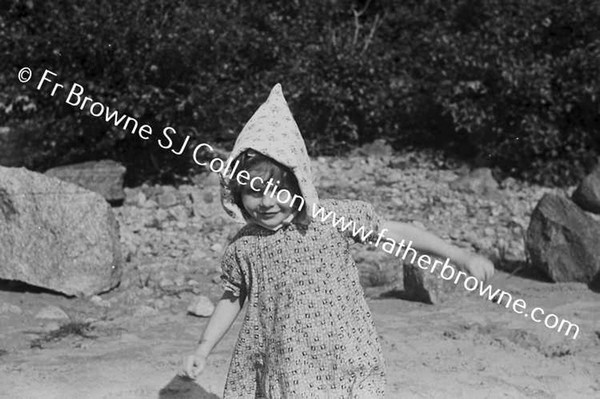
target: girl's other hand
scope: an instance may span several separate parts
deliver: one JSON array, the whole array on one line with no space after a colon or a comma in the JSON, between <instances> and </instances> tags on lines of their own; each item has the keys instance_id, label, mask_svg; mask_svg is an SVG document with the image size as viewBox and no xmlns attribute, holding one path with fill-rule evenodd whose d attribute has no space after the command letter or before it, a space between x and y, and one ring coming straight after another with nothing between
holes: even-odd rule
<instances>
[{"instance_id":1,"label":"girl's other hand","mask_svg":"<svg viewBox=\"0 0 600 399\"><path fill-rule=\"evenodd\" d=\"M180 373L180 375L194 379L198 377L206 367L207 359L205 355L196 353L185 358L183 363L183 368Z\"/></svg>"},{"instance_id":2,"label":"girl's other hand","mask_svg":"<svg viewBox=\"0 0 600 399\"><path fill-rule=\"evenodd\" d=\"M468 259L465 265L465 271L472 275L474 277L483 282L485 282L493 276L494 272L494 266L492 262L488 259L480 255L471 255Z\"/></svg>"}]
</instances>

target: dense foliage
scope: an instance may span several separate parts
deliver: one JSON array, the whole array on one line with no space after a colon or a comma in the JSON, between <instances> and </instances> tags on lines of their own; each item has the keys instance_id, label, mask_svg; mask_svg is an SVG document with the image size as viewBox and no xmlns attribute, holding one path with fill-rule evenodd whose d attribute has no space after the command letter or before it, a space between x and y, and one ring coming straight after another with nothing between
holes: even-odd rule
<instances>
[{"instance_id":1,"label":"dense foliage","mask_svg":"<svg viewBox=\"0 0 600 399\"><path fill-rule=\"evenodd\" d=\"M475 158L506 173L548 183L569 184L591 167L600 149L600 3L595 0L539 0L313 1L302 0L288 1L157 1L59 0L51 2L0 0L0 126L17 126L27 139L29 167L40 169L63 163L107 157L123 161L139 176L166 177L189 172L191 156L178 156L160 149L154 139L145 141L65 103L65 95L51 97L48 90L35 90L37 79L23 86L16 77L20 67L30 66L38 79L46 68L59 75L54 79L68 88L74 81L82 85L91 98L152 126L157 133L165 126L176 128L180 137L227 147L275 82L280 82L312 154L341 154L358 145L383 137L399 148L410 145L444 148L461 156Z\"/></svg>"}]
</instances>

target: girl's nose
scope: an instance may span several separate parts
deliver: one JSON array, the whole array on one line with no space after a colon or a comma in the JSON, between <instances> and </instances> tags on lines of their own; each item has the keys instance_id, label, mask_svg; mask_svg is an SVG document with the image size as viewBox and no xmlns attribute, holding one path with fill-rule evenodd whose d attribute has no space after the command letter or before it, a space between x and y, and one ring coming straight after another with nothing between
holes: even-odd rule
<instances>
[{"instance_id":1,"label":"girl's nose","mask_svg":"<svg viewBox=\"0 0 600 399\"><path fill-rule=\"evenodd\" d=\"M261 202L261 206L265 208L269 208L275 205L277 201L275 196L271 197L271 195L265 193L262 197Z\"/></svg>"}]
</instances>

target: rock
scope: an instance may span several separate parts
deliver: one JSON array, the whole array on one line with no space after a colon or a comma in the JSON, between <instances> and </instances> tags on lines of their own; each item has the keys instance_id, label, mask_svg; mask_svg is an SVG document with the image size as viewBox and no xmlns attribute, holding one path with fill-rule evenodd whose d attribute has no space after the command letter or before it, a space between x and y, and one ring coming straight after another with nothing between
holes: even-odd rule
<instances>
[{"instance_id":1,"label":"rock","mask_svg":"<svg viewBox=\"0 0 600 399\"><path fill-rule=\"evenodd\" d=\"M166 308L170 305L169 304L166 300L161 298L157 298L152 301L152 307L156 309L161 310Z\"/></svg>"},{"instance_id":2,"label":"rock","mask_svg":"<svg viewBox=\"0 0 600 399\"><path fill-rule=\"evenodd\" d=\"M387 144L384 139L375 139L372 143L368 143L355 150L351 152L351 156L357 156L355 155L363 156L381 158L390 158L393 154L393 150L391 146Z\"/></svg>"},{"instance_id":3,"label":"rock","mask_svg":"<svg viewBox=\"0 0 600 399\"><path fill-rule=\"evenodd\" d=\"M190 195L192 201L191 206L194 216L198 218L212 218L222 216L229 218L224 211L218 196L218 189L210 187L205 189L195 188L193 189ZM213 200L209 200L210 197Z\"/></svg>"},{"instance_id":4,"label":"rock","mask_svg":"<svg viewBox=\"0 0 600 399\"><path fill-rule=\"evenodd\" d=\"M499 197L498 184L493 177L490 168L478 168L473 170L466 175L459 178L449 183L450 189L457 191L486 196L491 197Z\"/></svg>"},{"instance_id":5,"label":"rock","mask_svg":"<svg viewBox=\"0 0 600 399\"><path fill-rule=\"evenodd\" d=\"M104 160L100 161L93 161L63 166L50 169L45 172L46 176L55 177L67 182L75 184L101 195L108 201L112 203L121 203L125 198L125 193L123 189L123 184L126 168L118 162L110 160Z\"/></svg>"},{"instance_id":6,"label":"rock","mask_svg":"<svg viewBox=\"0 0 600 399\"><path fill-rule=\"evenodd\" d=\"M211 316L215 308L215 307L208 297L204 296L198 296L191 302L186 311L190 314L201 317L207 317Z\"/></svg>"},{"instance_id":7,"label":"rock","mask_svg":"<svg viewBox=\"0 0 600 399\"><path fill-rule=\"evenodd\" d=\"M100 195L71 184L20 168L0 168L0 278L19 281L71 295L88 296L107 291L119 284L122 261L117 223L109 205Z\"/></svg>"},{"instance_id":8,"label":"rock","mask_svg":"<svg viewBox=\"0 0 600 399\"><path fill-rule=\"evenodd\" d=\"M180 287L184 285L185 283L185 277L180 275L181 276L176 277L173 282L174 282L175 286Z\"/></svg>"},{"instance_id":9,"label":"rock","mask_svg":"<svg viewBox=\"0 0 600 399\"><path fill-rule=\"evenodd\" d=\"M68 320L69 317L60 307L52 305L48 305L40 310L35 316L36 319L42 319L63 320Z\"/></svg>"},{"instance_id":10,"label":"rock","mask_svg":"<svg viewBox=\"0 0 600 399\"><path fill-rule=\"evenodd\" d=\"M600 214L600 162L597 167L588 175L584 179L574 192L572 198L575 203L583 209L593 213Z\"/></svg>"},{"instance_id":11,"label":"rock","mask_svg":"<svg viewBox=\"0 0 600 399\"><path fill-rule=\"evenodd\" d=\"M158 207L158 205L156 201L152 200L148 200L144 202L143 207L144 208L149 209L153 209Z\"/></svg>"},{"instance_id":12,"label":"rock","mask_svg":"<svg viewBox=\"0 0 600 399\"><path fill-rule=\"evenodd\" d=\"M415 264L405 262L403 267L404 289L406 299L432 304L439 304L446 301L461 288L454 284L452 280L448 281L441 278L438 270L435 270L432 274L430 270L423 270Z\"/></svg>"},{"instance_id":13,"label":"rock","mask_svg":"<svg viewBox=\"0 0 600 399\"><path fill-rule=\"evenodd\" d=\"M136 196L135 201L138 207L142 208L145 207L145 204L147 200L147 198L144 192L143 191L139 191Z\"/></svg>"},{"instance_id":14,"label":"rock","mask_svg":"<svg viewBox=\"0 0 600 399\"><path fill-rule=\"evenodd\" d=\"M529 254L532 266L542 271L554 282L577 282L590 283L600 269L600 248L598 244L600 235L600 224L586 215L583 211L567 198L552 194L545 194L537 205L532 214L525 241L526 249Z\"/></svg>"},{"instance_id":15,"label":"rock","mask_svg":"<svg viewBox=\"0 0 600 399\"><path fill-rule=\"evenodd\" d=\"M159 206L164 209L169 208L178 204L178 199L174 192L168 191L167 191L163 193L159 195L158 194L157 201Z\"/></svg>"},{"instance_id":16,"label":"rock","mask_svg":"<svg viewBox=\"0 0 600 399\"><path fill-rule=\"evenodd\" d=\"M210 172L205 178L203 182L205 188L211 188L220 187L220 178L218 173Z\"/></svg>"},{"instance_id":17,"label":"rock","mask_svg":"<svg viewBox=\"0 0 600 399\"><path fill-rule=\"evenodd\" d=\"M163 289L168 288L176 284L170 279L166 278L162 278L158 283L158 286Z\"/></svg>"},{"instance_id":18,"label":"rock","mask_svg":"<svg viewBox=\"0 0 600 399\"><path fill-rule=\"evenodd\" d=\"M107 308L111 307L111 303L102 299L100 296L96 295L95 295L91 297L90 300L94 305Z\"/></svg>"},{"instance_id":19,"label":"rock","mask_svg":"<svg viewBox=\"0 0 600 399\"><path fill-rule=\"evenodd\" d=\"M182 205L178 205L173 207L168 211L168 215L179 222L184 222L184 223L188 221L189 214L187 209L183 206Z\"/></svg>"},{"instance_id":20,"label":"rock","mask_svg":"<svg viewBox=\"0 0 600 399\"><path fill-rule=\"evenodd\" d=\"M213 252L220 253L223 251L223 246L219 243L214 243L210 248Z\"/></svg>"},{"instance_id":21,"label":"rock","mask_svg":"<svg viewBox=\"0 0 600 399\"><path fill-rule=\"evenodd\" d=\"M2 303L0 306L0 314L12 313L15 314L21 314L24 312L23 311L19 306L8 303Z\"/></svg>"},{"instance_id":22,"label":"rock","mask_svg":"<svg viewBox=\"0 0 600 399\"><path fill-rule=\"evenodd\" d=\"M138 196L141 191L137 188L131 188L125 187L124 190L125 199L124 202L125 205L137 205L138 201Z\"/></svg>"}]
</instances>

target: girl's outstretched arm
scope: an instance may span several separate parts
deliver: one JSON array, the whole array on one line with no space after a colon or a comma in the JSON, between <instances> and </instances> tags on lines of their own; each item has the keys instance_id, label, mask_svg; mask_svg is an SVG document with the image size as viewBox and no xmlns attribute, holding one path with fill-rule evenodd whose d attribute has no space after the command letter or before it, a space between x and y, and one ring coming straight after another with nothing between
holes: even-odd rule
<instances>
[{"instance_id":1,"label":"girl's outstretched arm","mask_svg":"<svg viewBox=\"0 0 600 399\"><path fill-rule=\"evenodd\" d=\"M494 273L494 267L491 261L484 257L467 251L450 244L433 234L410 224L393 221L388 221L384 223L381 231L386 231L385 236L393 239L397 242L404 240L405 243L412 242L412 247L418 251L435 255L444 258L448 258L461 268L481 281L485 281L492 277Z\"/></svg>"},{"instance_id":2,"label":"girl's outstretched arm","mask_svg":"<svg viewBox=\"0 0 600 399\"><path fill-rule=\"evenodd\" d=\"M188 356L184 361L184 366L181 374L195 379L204 369L206 363L206 359L213 349L222 338L232 325L243 306L245 298L244 296L235 297L230 291L225 291L218 303L204 331L196 349L193 355Z\"/></svg>"}]
</instances>

